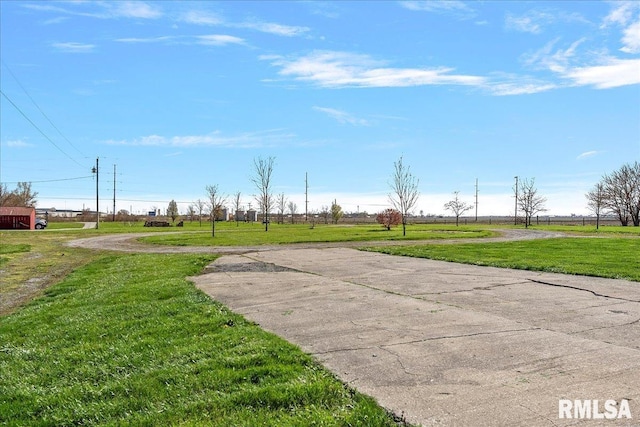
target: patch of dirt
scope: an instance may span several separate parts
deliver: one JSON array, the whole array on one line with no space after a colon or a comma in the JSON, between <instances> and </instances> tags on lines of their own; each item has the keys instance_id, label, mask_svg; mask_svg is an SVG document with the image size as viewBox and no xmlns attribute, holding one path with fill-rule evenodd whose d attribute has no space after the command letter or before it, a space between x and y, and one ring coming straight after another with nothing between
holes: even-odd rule
<instances>
[{"instance_id":1,"label":"patch of dirt","mask_svg":"<svg viewBox=\"0 0 640 427\"><path fill-rule=\"evenodd\" d=\"M296 270L270 263L260 262L241 262L239 263L211 264L205 269L204 273L215 273L238 272L264 272L268 273L275 272L279 272L296 271Z\"/></svg>"}]
</instances>

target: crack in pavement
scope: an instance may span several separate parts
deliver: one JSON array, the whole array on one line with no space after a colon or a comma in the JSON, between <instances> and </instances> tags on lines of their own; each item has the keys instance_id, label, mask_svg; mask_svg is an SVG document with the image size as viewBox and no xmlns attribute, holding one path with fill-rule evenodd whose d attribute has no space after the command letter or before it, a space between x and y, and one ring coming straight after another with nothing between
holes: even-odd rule
<instances>
[{"instance_id":1,"label":"crack in pavement","mask_svg":"<svg viewBox=\"0 0 640 427\"><path fill-rule=\"evenodd\" d=\"M412 340L389 344L383 345L343 348L323 351L321 352L314 352L315 355L321 355L342 352L376 349L385 349L387 352L389 347L390 348L399 346L439 340L463 338L479 336L492 335L515 332L528 332L540 330L545 330L544 328L536 327L527 328L513 329L485 332L480 332L465 334L438 336Z\"/></svg>"},{"instance_id":2,"label":"crack in pavement","mask_svg":"<svg viewBox=\"0 0 640 427\"><path fill-rule=\"evenodd\" d=\"M600 297L625 301L627 302L640 303L640 300L635 300L612 296L598 293L592 290L581 288L576 286L552 283L534 279L527 279L532 282L549 286L565 288L570 289L587 292L591 293L595 296Z\"/></svg>"}]
</instances>

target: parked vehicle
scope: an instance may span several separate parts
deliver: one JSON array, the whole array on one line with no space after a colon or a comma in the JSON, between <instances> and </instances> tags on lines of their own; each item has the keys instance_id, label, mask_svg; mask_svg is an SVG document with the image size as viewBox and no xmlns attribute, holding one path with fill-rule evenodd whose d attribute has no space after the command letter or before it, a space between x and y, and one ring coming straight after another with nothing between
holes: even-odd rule
<instances>
[{"instance_id":1,"label":"parked vehicle","mask_svg":"<svg viewBox=\"0 0 640 427\"><path fill-rule=\"evenodd\" d=\"M38 229L43 229L47 226L47 222L46 220L41 218L37 218L35 222L35 228Z\"/></svg>"}]
</instances>

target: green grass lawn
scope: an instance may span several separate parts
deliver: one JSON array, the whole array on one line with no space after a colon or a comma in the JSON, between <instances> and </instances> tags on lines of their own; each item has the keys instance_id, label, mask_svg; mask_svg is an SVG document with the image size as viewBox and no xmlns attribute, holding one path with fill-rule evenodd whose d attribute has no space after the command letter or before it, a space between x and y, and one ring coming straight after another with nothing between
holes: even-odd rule
<instances>
[{"instance_id":1,"label":"green grass lawn","mask_svg":"<svg viewBox=\"0 0 640 427\"><path fill-rule=\"evenodd\" d=\"M49 288L44 295L12 314L0 318L0 425L42 426L89 425L215 425L221 426L306 425L396 425L395 421L371 399L348 388L299 349L231 312L196 289L185 277L198 273L214 258L209 255L104 255L76 270L60 283Z\"/></svg>"},{"instance_id":2,"label":"green grass lawn","mask_svg":"<svg viewBox=\"0 0 640 427\"><path fill-rule=\"evenodd\" d=\"M359 225L331 225L319 224L312 228L307 224L269 224L269 231L265 232L264 225L257 223L217 223L214 238L211 232L210 224L200 227L189 226L185 228L185 232L178 234L159 233L153 236L139 239L144 242L156 244L188 246L225 246L279 244L314 242L333 242L389 240L435 240L440 239L486 237L497 234L485 228L471 226L419 225L412 225L407 228L407 235L403 237L401 227L394 228L387 230L377 224ZM171 227L172 231L180 230Z\"/></svg>"},{"instance_id":3,"label":"green grass lawn","mask_svg":"<svg viewBox=\"0 0 640 427\"><path fill-rule=\"evenodd\" d=\"M367 248L369 250L391 254L426 258L479 265L582 275L610 278L619 278L640 281L640 239L631 237L611 237L585 238L570 237L524 241L441 245L436 244L393 247Z\"/></svg>"}]
</instances>

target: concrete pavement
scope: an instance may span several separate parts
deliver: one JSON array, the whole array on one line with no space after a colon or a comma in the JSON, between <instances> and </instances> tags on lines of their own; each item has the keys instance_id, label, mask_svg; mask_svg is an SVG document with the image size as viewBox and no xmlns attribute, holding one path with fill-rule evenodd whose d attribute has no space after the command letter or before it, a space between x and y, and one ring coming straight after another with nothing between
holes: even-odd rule
<instances>
[{"instance_id":1,"label":"concrete pavement","mask_svg":"<svg viewBox=\"0 0 640 427\"><path fill-rule=\"evenodd\" d=\"M215 299L307 351L347 383L377 399L380 404L411 422L424 425L499 426L577 425L581 420L559 418L559 399L598 399L600 413L606 400L627 401L633 418L589 420L584 425L640 425L640 283L474 266L364 252L346 248L305 248L274 250L222 256L211 266L209 273L192 278L197 286Z\"/></svg>"}]
</instances>

